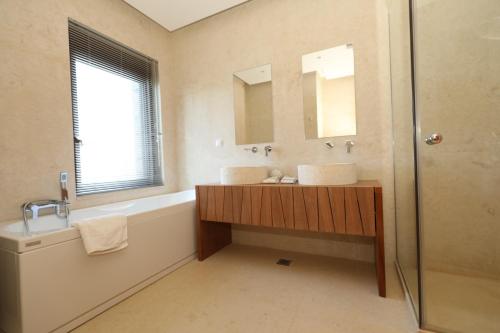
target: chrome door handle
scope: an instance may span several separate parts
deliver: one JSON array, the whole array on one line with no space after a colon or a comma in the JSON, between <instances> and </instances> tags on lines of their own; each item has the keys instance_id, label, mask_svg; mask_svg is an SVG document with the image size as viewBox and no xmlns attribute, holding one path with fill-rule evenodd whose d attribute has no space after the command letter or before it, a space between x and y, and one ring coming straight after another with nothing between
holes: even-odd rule
<instances>
[{"instance_id":1,"label":"chrome door handle","mask_svg":"<svg viewBox=\"0 0 500 333\"><path fill-rule=\"evenodd\" d=\"M440 143L443 141L443 137L442 134L438 133L433 133L425 139L425 142L429 145L435 145Z\"/></svg>"}]
</instances>

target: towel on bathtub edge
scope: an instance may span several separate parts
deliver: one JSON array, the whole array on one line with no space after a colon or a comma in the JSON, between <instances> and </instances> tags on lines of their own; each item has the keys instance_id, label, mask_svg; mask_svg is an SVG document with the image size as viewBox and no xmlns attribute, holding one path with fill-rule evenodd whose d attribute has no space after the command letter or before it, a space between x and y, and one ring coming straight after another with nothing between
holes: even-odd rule
<instances>
[{"instance_id":1,"label":"towel on bathtub edge","mask_svg":"<svg viewBox=\"0 0 500 333\"><path fill-rule=\"evenodd\" d=\"M88 255L100 255L115 252L123 249L128 246L127 223L127 215L107 215L101 217L83 220L72 223L80 232L84 245L86 251Z\"/></svg>"}]
</instances>

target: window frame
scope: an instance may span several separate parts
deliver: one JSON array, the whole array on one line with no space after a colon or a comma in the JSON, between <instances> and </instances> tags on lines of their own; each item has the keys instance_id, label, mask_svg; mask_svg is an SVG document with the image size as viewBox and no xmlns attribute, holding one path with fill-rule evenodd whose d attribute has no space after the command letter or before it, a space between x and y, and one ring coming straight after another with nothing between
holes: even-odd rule
<instances>
[{"instance_id":1,"label":"window frame","mask_svg":"<svg viewBox=\"0 0 500 333\"><path fill-rule=\"evenodd\" d=\"M117 191L155 187L164 185L164 172L162 120L159 91L158 61L137 51L70 18L68 18L68 35L70 74L70 81L72 101L72 116L76 195L77 197ZM153 158L143 158L143 162L154 171L150 173L144 172L145 177L138 179L131 179L123 181L116 181L82 184L80 148L82 141L79 136L79 130L76 67L77 57L74 56L73 46L70 37L72 29L104 44L121 52L126 53L130 56L147 61L150 65L150 76L147 81L140 82L143 93L141 93L141 100L145 100L148 106L142 108L142 119L147 119L143 129L145 135L151 135L149 144L143 145L150 153L143 152L143 157L152 154ZM106 56L100 56L100 62L106 63ZM95 67L104 70L101 65ZM108 72L119 75L116 71ZM93 62L90 58L85 61ZM129 74L122 77L134 76ZM110 63L110 68L114 67Z\"/></svg>"}]
</instances>

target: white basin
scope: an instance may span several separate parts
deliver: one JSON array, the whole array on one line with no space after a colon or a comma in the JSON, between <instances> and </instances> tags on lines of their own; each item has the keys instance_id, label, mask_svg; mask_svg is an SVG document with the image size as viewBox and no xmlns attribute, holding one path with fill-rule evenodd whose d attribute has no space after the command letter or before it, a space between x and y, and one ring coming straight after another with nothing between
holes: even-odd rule
<instances>
[{"instance_id":1,"label":"white basin","mask_svg":"<svg viewBox=\"0 0 500 333\"><path fill-rule=\"evenodd\" d=\"M345 185L357 183L356 163L335 163L337 164L321 165L298 165L298 178L299 184L308 185Z\"/></svg>"},{"instance_id":2,"label":"white basin","mask_svg":"<svg viewBox=\"0 0 500 333\"><path fill-rule=\"evenodd\" d=\"M239 166L232 166L230 167L225 167L221 168L220 172L221 184L226 185L251 184L256 184L261 183L264 179L268 178L268 171L267 167L261 167Z\"/></svg>"}]
</instances>

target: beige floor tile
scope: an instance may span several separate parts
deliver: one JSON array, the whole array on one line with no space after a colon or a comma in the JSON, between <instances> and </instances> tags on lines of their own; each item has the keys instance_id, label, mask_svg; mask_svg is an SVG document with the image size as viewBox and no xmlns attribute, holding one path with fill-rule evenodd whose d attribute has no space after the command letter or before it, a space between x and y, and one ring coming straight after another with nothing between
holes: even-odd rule
<instances>
[{"instance_id":1,"label":"beige floor tile","mask_svg":"<svg viewBox=\"0 0 500 333\"><path fill-rule=\"evenodd\" d=\"M226 332L237 333L315 332L344 333L397 333L416 332L411 315L406 304L394 270L388 267L388 297L384 299L377 296L374 266L366 263L274 250L241 246L232 244L203 262L193 261L76 329L75 333L149 332L154 333ZM292 265L288 267L276 265L276 260L281 257L292 259Z\"/></svg>"}]
</instances>

